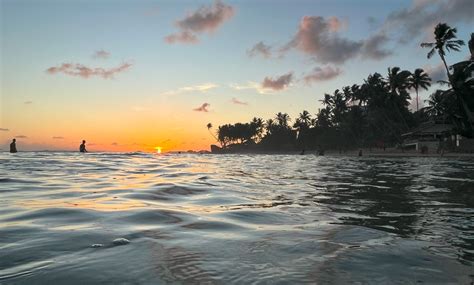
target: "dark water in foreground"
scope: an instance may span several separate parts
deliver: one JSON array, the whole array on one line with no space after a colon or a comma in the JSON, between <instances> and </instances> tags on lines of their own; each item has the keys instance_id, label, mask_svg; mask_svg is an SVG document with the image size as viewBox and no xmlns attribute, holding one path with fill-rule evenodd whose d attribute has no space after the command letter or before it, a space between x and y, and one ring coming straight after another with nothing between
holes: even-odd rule
<instances>
[{"instance_id":1,"label":"dark water in foreground","mask_svg":"<svg viewBox=\"0 0 474 285\"><path fill-rule=\"evenodd\" d=\"M358 158L271 155L181 155L41 153L0 154L0 284L152 284L175 283L223 284L368 283L427 283L455 283L468 284L474 281L474 161L449 158ZM130 243L120 241L113 243L116 238L128 239Z\"/></svg>"}]
</instances>

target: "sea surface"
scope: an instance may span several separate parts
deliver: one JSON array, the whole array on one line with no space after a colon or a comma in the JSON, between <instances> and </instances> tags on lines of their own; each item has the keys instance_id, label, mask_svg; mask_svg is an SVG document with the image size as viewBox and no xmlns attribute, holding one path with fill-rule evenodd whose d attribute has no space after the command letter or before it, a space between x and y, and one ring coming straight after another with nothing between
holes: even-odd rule
<instances>
[{"instance_id":1,"label":"sea surface","mask_svg":"<svg viewBox=\"0 0 474 285\"><path fill-rule=\"evenodd\" d=\"M472 284L474 280L474 160L457 158L321 157L310 155L223 155L120 153L73 153L25 152L16 154L0 153L0 284L344 284Z\"/></svg>"}]
</instances>

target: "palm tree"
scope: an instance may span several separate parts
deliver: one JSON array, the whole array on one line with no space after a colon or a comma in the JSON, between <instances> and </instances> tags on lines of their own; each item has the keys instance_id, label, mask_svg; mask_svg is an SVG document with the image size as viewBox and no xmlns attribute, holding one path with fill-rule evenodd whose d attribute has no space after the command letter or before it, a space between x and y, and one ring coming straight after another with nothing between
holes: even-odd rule
<instances>
[{"instance_id":1,"label":"palm tree","mask_svg":"<svg viewBox=\"0 0 474 285\"><path fill-rule=\"evenodd\" d=\"M389 86L392 93L394 94L401 91L406 89L409 85L409 79L411 75L410 71L405 70L401 71L402 70L398 67L389 68L391 67L388 68L388 75L387 82Z\"/></svg>"},{"instance_id":2,"label":"palm tree","mask_svg":"<svg viewBox=\"0 0 474 285\"><path fill-rule=\"evenodd\" d=\"M275 125L275 121L272 119L268 119L265 123L265 127L267 131L267 134L271 134L274 129Z\"/></svg>"},{"instance_id":3,"label":"palm tree","mask_svg":"<svg viewBox=\"0 0 474 285\"><path fill-rule=\"evenodd\" d=\"M251 122L250 124L253 129L254 129L255 137L256 140L261 140L264 129L264 121L260 118L254 117Z\"/></svg>"},{"instance_id":4,"label":"palm tree","mask_svg":"<svg viewBox=\"0 0 474 285\"><path fill-rule=\"evenodd\" d=\"M428 103L429 106L425 108L425 110L430 116L434 117L438 117L442 115L444 110L443 106L444 98L443 94L444 95L442 90L437 90L437 91L431 94L428 100L424 100Z\"/></svg>"},{"instance_id":5,"label":"palm tree","mask_svg":"<svg viewBox=\"0 0 474 285\"><path fill-rule=\"evenodd\" d=\"M212 123L208 123L206 126L209 132L216 141L219 141L217 137L213 134L211 130L213 127Z\"/></svg>"},{"instance_id":6,"label":"palm tree","mask_svg":"<svg viewBox=\"0 0 474 285\"><path fill-rule=\"evenodd\" d=\"M290 118L288 114L286 113L282 113L280 112L276 114L276 120L278 121L278 125L282 126L283 127L288 127L288 123L290 120Z\"/></svg>"},{"instance_id":7,"label":"palm tree","mask_svg":"<svg viewBox=\"0 0 474 285\"><path fill-rule=\"evenodd\" d=\"M419 68L417 68L411 75L409 79L409 86L414 89L415 89L416 93L416 111L420 110L419 109L418 100L419 102L418 94L418 90L420 87L426 90L431 86L431 79L427 73L425 73L423 69Z\"/></svg>"},{"instance_id":8,"label":"palm tree","mask_svg":"<svg viewBox=\"0 0 474 285\"><path fill-rule=\"evenodd\" d=\"M450 74L448 66L445 59L446 52L451 50L458 51L460 50L460 46L464 45L464 41L456 39L457 28L452 28L445 23L439 23L435 28L434 32L435 38L435 42L427 43L422 43L421 47L425 48L426 47L431 49L427 55L428 58L431 58L434 54L437 51L446 69L447 75L450 80Z\"/></svg>"},{"instance_id":9,"label":"palm tree","mask_svg":"<svg viewBox=\"0 0 474 285\"><path fill-rule=\"evenodd\" d=\"M308 126L310 125L311 117L310 113L308 111L304 110L303 111L303 112L299 114L299 119L303 124L304 122L304 125Z\"/></svg>"}]
</instances>

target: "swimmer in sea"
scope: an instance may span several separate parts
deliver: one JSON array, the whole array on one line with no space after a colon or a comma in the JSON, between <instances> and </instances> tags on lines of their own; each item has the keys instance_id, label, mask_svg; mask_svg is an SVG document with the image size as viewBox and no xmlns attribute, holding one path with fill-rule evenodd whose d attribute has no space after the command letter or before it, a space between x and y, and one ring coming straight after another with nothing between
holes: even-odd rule
<instances>
[{"instance_id":1,"label":"swimmer in sea","mask_svg":"<svg viewBox=\"0 0 474 285\"><path fill-rule=\"evenodd\" d=\"M83 153L87 152L85 144L86 142L87 141L83 140L81 145L80 146L79 150L82 154Z\"/></svg>"},{"instance_id":2,"label":"swimmer in sea","mask_svg":"<svg viewBox=\"0 0 474 285\"><path fill-rule=\"evenodd\" d=\"M10 153L16 153L18 152L16 146L16 139L13 139L11 144L10 145Z\"/></svg>"}]
</instances>

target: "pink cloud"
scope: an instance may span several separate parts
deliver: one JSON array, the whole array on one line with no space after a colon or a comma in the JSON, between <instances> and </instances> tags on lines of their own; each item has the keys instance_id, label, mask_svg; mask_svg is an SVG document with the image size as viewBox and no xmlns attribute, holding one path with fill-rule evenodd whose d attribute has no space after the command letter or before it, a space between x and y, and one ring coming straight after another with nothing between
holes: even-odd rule
<instances>
[{"instance_id":1,"label":"pink cloud","mask_svg":"<svg viewBox=\"0 0 474 285\"><path fill-rule=\"evenodd\" d=\"M212 5L206 6L202 6L195 11L190 13L185 17L175 23L180 32L172 34L166 37L165 36L165 41L170 44L179 42L182 43L196 43L198 40L195 34L204 32L211 33L215 32L223 23L233 17L235 11L233 7L225 4L221 0L216 0Z\"/></svg>"},{"instance_id":2,"label":"pink cloud","mask_svg":"<svg viewBox=\"0 0 474 285\"><path fill-rule=\"evenodd\" d=\"M262 83L262 88L277 90L282 90L288 87L288 86L291 82L293 78L293 74L294 73L290 72L288 73L280 76L276 78L266 77L265 77L263 82Z\"/></svg>"},{"instance_id":3,"label":"pink cloud","mask_svg":"<svg viewBox=\"0 0 474 285\"><path fill-rule=\"evenodd\" d=\"M210 105L209 103L203 103L200 107L193 109L194 111L203 112L209 112L208 107L209 109Z\"/></svg>"},{"instance_id":4,"label":"pink cloud","mask_svg":"<svg viewBox=\"0 0 474 285\"><path fill-rule=\"evenodd\" d=\"M91 68L81 64L64 63L59 66L51 67L46 70L47 73L52 75L59 73L63 73L67 75L81 77L86 79L94 76L101 77L105 79L113 78L116 74L127 71L133 64L128 63L124 63L116 67L110 68L108 69L99 67L95 68Z\"/></svg>"},{"instance_id":5,"label":"pink cloud","mask_svg":"<svg viewBox=\"0 0 474 285\"><path fill-rule=\"evenodd\" d=\"M179 43L185 43L194 44L199 42L199 39L193 34L187 31L182 31L182 32L169 35L165 37L165 41L170 44Z\"/></svg>"},{"instance_id":6,"label":"pink cloud","mask_svg":"<svg viewBox=\"0 0 474 285\"><path fill-rule=\"evenodd\" d=\"M246 102L241 101L235 98L232 98L232 103L239 105L248 105L248 103Z\"/></svg>"},{"instance_id":7,"label":"pink cloud","mask_svg":"<svg viewBox=\"0 0 474 285\"><path fill-rule=\"evenodd\" d=\"M334 17L325 18L320 16L304 16L301 20L297 31L292 40L279 50L286 53L290 49L294 48L310 56L319 62L323 63L342 64L348 60L353 59L359 56L376 60L379 60L391 55L392 51L385 49L384 46L390 39L382 33L377 33L363 40L354 40L342 37L338 32L347 26L346 22Z\"/></svg>"},{"instance_id":8,"label":"pink cloud","mask_svg":"<svg viewBox=\"0 0 474 285\"><path fill-rule=\"evenodd\" d=\"M324 66L326 67L316 67L308 74L304 76L304 81L308 84L313 83L311 82L325 81L333 79L338 76L343 72L340 68L336 67L328 66Z\"/></svg>"}]
</instances>

